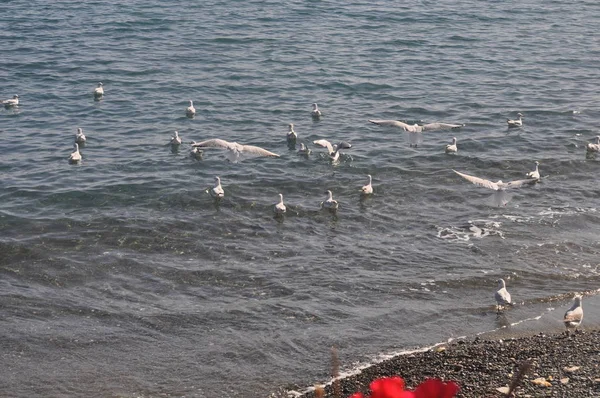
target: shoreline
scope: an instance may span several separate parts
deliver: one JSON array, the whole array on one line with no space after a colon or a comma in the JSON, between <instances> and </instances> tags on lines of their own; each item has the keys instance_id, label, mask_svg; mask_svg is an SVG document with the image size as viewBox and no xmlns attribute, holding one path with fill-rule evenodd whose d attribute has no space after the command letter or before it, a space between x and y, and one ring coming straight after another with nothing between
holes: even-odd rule
<instances>
[{"instance_id":1,"label":"shoreline","mask_svg":"<svg viewBox=\"0 0 600 398\"><path fill-rule=\"evenodd\" d=\"M368 396L370 381L382 377L399 376L404 379L407 389L413 389L427 378L439 378L443 380L456 382L461 388L457 397L474 398L502 397L505 395L497 389L509 386L520 364L528 360L532 360L532 366L516 390L515 397L585 397L600 396L600 330L587 330L582 332L553 334L540 333L533 335L505 338L495 338L477 337L470 339L462 339L436 345L431 348L396 356L367 367L354 374L339 379L340 397L345 398L356 392L362 392ZM315 398L314 387L300 393L288 390L288 395L303 398ZM325 387L325 397L335 397L333 383L329 382Z\"/></svg>"}]
</instances>

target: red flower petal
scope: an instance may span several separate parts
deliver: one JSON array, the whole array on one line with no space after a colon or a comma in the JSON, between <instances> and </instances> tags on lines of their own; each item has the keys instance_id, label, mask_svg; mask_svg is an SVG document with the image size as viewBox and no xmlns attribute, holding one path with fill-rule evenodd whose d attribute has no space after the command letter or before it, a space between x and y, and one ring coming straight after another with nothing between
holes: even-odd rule
<instances>
[{"instance_id":1,"label":"red flower petal","mask_svg":"<svg viewBox=\"0 0 600 398\"><path fill-rule=\"evenodd\" d=\"M415 398L451 398L455 396L459 390L459 387L456 383L452 382L445 383L438 379L428 379L420 384L415 391Z\"/></svg>"},{"instance_id":2,"label":"red flower petal","mask_svg":"<svg viewBox=\"0 0 600 398\"><path fill-rule=\"evenodd\" d=\"M364 398L363 394L359 392L358 392L356 393L355 393L349 397L347 398Z\"/></svg>"},{"instance_id":3,"label":"red flower petal","mask_svg":"<svg viewBox=\"0 0 600 398\"><path fill-rule=\"evenodd\" d=\"M412 398L412 392L404 391L405 384L402 378L395 376L397 377L383 378L377 379L372 382L370 386L372 393L370 398Z\"/></svg>"}]
</instances>

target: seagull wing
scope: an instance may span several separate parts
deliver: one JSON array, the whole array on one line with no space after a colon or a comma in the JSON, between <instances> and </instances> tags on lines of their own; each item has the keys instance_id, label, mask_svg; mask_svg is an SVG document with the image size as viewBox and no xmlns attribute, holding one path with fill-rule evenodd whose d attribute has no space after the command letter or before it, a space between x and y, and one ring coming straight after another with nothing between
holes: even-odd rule
<instances>
[{"instance_id":1,"label":"seagull wing","mask_svg":"<svg viewBox=\"0 0 600 398\"><path fill-rule=\"evenodd\" d=\"M583 316L583 311L581 307L578 307L572 310L568 310L565 314L564 319L565 322L579 322L582 320Z\"/></svg>"},{"instance_id":2,"label":"seagull wing","mask_svg":"<svg viewBox=\"0 0 600 398\"><path fill-rule=\"evenodd\" d=\"M403 122L394 120L367 120L370 122L377 125L382 126L389 126L394 127L401 128L406 131L412 131L414 126L411 126Z\"/></svg>"},{"instance_id":3,"label":"seagull wing","mask_svg":"<svg viewBox=\"0 0 600 398\"><path fill-rule=\"evenodd\" d=\"M472 176L453 170L456 173L468 181L476 185L487 188L495 190L499 190L500 188L497 183L484 179L478 177Z\"/></svg>"},{"instance_id":4,"label":"seagull wing","mask_svg":"<svg viewBox=\"0 0 600 398\"><path fill-rule=\"evenodd\" d=\"M260 147L251 145L241 145L241 149L243 152L261 156L278 157L280 156L276 154Z\"/></svg>"},{"instance_id":5,"label":"seagull wing","mask_svg":"<svg viewBox=\"0 0 600 398\"><path fill-rule=\"evenodd\" d=\"M435 122L437 123L432 123L426 124L422 126L424 132L425 131L430 131L446 129L450 129L459 128L464 126L464 124L453 124L443 123Z\"/></svg>"},{"instance_id":6,"label":"seagull wing","mask_svg":"<svg viewBox=\"0 0 600 398\"><path fill-rule=\"evenodd\" d=\"M538 181L535 177L530 179L518 180L512 181L505 183L500 184L501 189L507 189L518 188L524 185L532 184Z\"/></svg>"},{"instance_id":7,"label":"seagull wing","mask_svg":"<svg viewBox=\"0 0 600 398\"><path fill-rule=\"evenodd\" d=\"M319 139L321 140L317 140L313 141L313 144L318 145L324 147L328 149L329 153L333 153L334 151L331 143L328 141L324 139Z\"/></svg>"},{"instance_id":8,"label":"seagull wing","mask_svg":"<svg viewBox=\"0 0 600 398\"><path fill-rule=\"evenodd\" d=\"M232 144L230 142L220 139L211 139L197 143L192 143L193 148L194 147L207 148L213 148L230 149Z\"/></svg>"}]
</instances>

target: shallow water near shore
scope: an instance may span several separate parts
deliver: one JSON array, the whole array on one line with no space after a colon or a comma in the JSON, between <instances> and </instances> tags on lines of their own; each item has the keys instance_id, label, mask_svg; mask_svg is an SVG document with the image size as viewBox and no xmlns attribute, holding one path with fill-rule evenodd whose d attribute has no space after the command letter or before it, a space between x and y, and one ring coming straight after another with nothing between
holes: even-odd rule
<instances>
[{"instance_id":1,"label":"shallow water near shore","mask_svg":"<svg viewBox=\"0 0 600 398\"><path fill-rule=\"evenodd\" d=\"M596 33L600 15L596 3L584 2L570 7L568 21L560 2L505 4L482 2L409 2L401 7L392 2L291 1L287 2L164 3L152 1L118 4L60 1L44 6L14 0L0 5L2 64L0 99L20 95L20 107L0 110L0 378L4 395L262 397L284 385L308 386L328 379L330 346L337 346L343 364L368 363L382 355L500 329L497 335L562 329L561 319L575 292L584 292L584 327L598 327L600 266L600 158L585 157L585 144L598 134L599 110ZM191 159L187 144L174 152L166 145L176 129L186 142L217 138L257 145L282 155L278 158L252 158L229 164L219 150L206 150L202 161ZM451 169L495 180L522 179L538 159L543 182L513 191L506 207L490 205L491 192L460 179ZM412 148L403 132L368 124L368 119L466 123L462 129L424 133L421 145ZM498 278L504 278L517 306L497 318L492 294ZM309 143L320 138L353 143L337 164L331 165L323 150ZM308 160L287 149L285 135L289 122L313 151ZM80 166L67 164L77 126L88 136ZM318 208L329 188L341 205L335 216ZM226 197L217 205L205 192L220 175ZM281 191L289 211L282 220L273 218L273 206ZM525 116L523 129L508 129L505 122L521 111ZM375 194L365 199L358 194L371 173ZM318 122L310 119L311 104L316 101L325 115ZM447 156L443 149L456 135L459 153ZM106 95L96 102L91 93L102 80ZM184 116L190 98L199 112L193 120Z\"/></svg>"}]
</instances>

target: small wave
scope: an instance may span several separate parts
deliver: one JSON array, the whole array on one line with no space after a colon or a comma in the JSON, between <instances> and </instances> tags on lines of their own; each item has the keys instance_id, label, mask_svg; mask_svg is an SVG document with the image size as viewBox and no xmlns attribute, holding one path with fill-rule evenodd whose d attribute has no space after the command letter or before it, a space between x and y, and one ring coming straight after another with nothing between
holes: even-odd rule
<instances>
[{"instance_id":1,"label":"small wave","mask_svg":"<svg viewBox=\"0 0 600 398\"><path fill-rule=\"evenodd\" d=\"M468 241L473 238L481 239L482 238L492 236L498 236L503 239L505 239L504 234L500 229L502 225L501 222L489 220L469 220L466 225L446 227L435 226L438 230L437 237L442 239L456 241Z\"/></svg>"}]
</instances>

